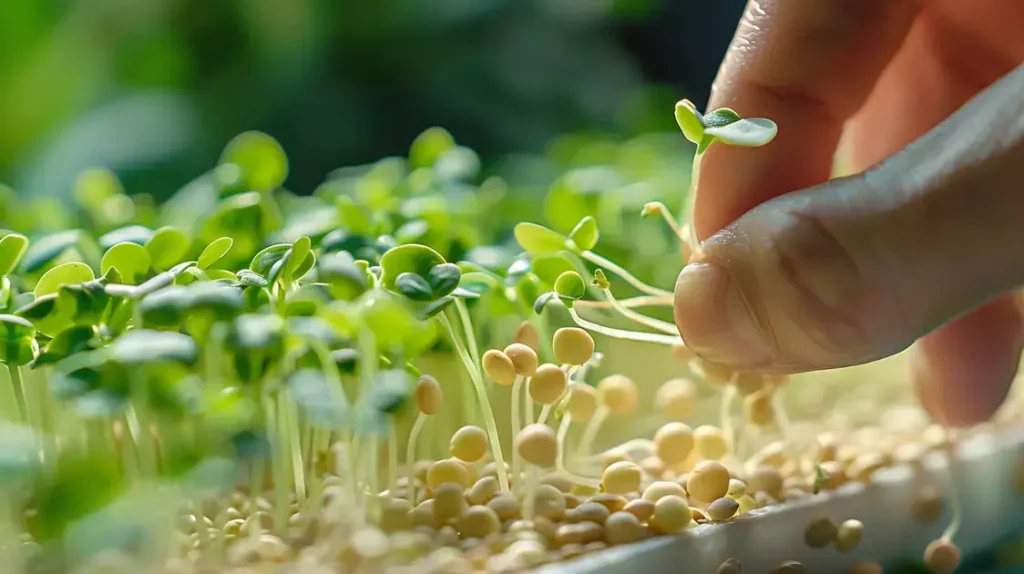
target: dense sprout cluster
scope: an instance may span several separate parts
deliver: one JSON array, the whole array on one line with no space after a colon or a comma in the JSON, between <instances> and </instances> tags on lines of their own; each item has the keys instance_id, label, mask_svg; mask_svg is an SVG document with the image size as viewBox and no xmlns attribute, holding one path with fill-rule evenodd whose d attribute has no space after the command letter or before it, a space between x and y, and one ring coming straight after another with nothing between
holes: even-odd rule
<instances>
[{"instance_id":1,"label":"dense sprout cluster","mask_svg":"<svg viewBox=\"0 0 1024 574\"><path fill-rule=\"evenodd\" d=\"M75 190L79 228L54 232L27 228L0 235L0 358L9 374L0 403L4 423L0 491L0 556L28 572L123 573L516 572L659 536L681 536L705 524L757 518L761 509L818 496L897 464L917 464L928 452L949 452L953 443L946 430L921 419L856 427L827 420L791 421L782 400L788 378L733 371L691 355L660 311L671 306L671 295L596 252L600 236L596 217L586 214L566 233L528 222L513 227L515 243L481 236L482 215L504 201L499 180L473 186L474 157L440 130L429 130L414 143L410 157L334 174L312 197L300 198L281 189L288 163L276 142L262 133L243 134L229 144L220 164L159 209L124 193L113 174L97 169L81 175ZM713 143L760 146L774 137L774 124L722 109L702 117L685 102L676 109L682 130L702 154ZM632 373L606 372L595 337L613 353L616 338L663 347L674 374L646 403ZM850 516L837 524L824 515L806 525L802 544L822 552L854 553L870 527ZM952 572L961 559L953 540L959 517L952 497L953 524L922 556L935 572ZM948 500L930 484L905 509L921 522L939 521ZM643 206L643 214L661 216L685 261L699 247L660 201ZM609 424L643 415L659 422L651 432L609 433ZM742 572L740 560L723 558L720 574ZM798 562L773 565L773 572L806 572ZM876 564L861 562L852 572L878 572ZM721 401L708 421L708 393ZM630 289L635 295L618 299L612 290Z\"/></svg>"}]
</instances>

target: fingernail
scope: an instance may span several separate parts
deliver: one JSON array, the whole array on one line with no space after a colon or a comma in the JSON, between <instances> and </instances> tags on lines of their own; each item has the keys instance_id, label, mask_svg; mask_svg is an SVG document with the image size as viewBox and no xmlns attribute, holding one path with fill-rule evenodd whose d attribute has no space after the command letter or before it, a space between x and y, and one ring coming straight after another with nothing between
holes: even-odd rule
<instances>
[{"instance_id":1,"label":"fingernail","mask_svg":"<svg viewBox=\"0 0 1024 574\"><path fill-rule=\"evenodd\" d=\"M677 281L675 289L675 316L680 335L688 347L704 359L737 368L750 368L770 363L772 356L771 348L751 313L737 284L725 269L712 263L697 263L685 266Z\"/></svg>"}]
</instances>

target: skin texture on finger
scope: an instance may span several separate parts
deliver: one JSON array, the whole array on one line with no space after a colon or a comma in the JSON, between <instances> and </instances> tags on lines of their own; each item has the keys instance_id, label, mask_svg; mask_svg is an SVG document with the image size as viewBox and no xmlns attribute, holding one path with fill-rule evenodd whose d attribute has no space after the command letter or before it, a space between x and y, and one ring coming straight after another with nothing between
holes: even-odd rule
<instances>
[{"instance_id":1,"label":"skin texture on finger","mask_svg":"<svg viewBox=\"0 0 1024 574\"><path fill-rule=\"evenodd\" d=\"M771 200L751 211L705 242L698 264L683 270L676 289L676 319L683 339L699 356L740 368L791 372L852 365L886 356L972 308L1024 283L1024 263L1018 254L1024 238L1018 215L1024 211L1024 195L1018 192L1024 156L1024 70L1023 65L927 135L870 171Z\"/></svg>"},{"instance_id":2,"label":"skin texture on finger","mask_svg":"<svg viewBox=\"0 0 1024 574\"><path fill-rule=\"evenodd\" d=\"M842 145L855 170L865 169L895 152L938 123L974 95L1024 61L1024 36L1020 35L1019 22L1024 21L1024 3L1001 0L981 0L966 10L963 2L941 0L922 12L909 33L907 40L879 80L862 110L849 122ZM1019 366L1024 324L1024 315L1014 296L1005 296L947 324L918 341L911 351L912 381L923 406L939 421L952 426L971 425L989 418L1003 401Z\"/></svg>"},{"instance_id":3,"label":"skin texture on finger","mask_svg":"<svg viewBox=\"0 0 1024 574\"><path fill-rule=\"evenodd\" d=\"M715 82L709 108L730 107L747 117L759 116L771 118L781 127L775 140L765 148L745 149L719 145L711 147L704 158L695 205L694 222L698 237L702 240L757 205L773 197L823 182L830 174L834 152L845 120L861 106L882 70L896 52L921 6L916 0L750 0Z\"/></svg>"}]
</instances>

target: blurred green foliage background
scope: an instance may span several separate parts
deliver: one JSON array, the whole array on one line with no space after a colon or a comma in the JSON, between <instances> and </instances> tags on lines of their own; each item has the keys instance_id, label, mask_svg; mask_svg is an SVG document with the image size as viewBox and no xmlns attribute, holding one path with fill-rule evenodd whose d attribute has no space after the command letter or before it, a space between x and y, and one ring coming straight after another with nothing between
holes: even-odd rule
<instances>
[{"instance_id":1,"label":"blurred green foliage background","mask_svg":"<svg viewBox=\"0 0 1024 574\"><path fill-rule=\"evenodd\" d=\"M4 0L0 9L0 180L23 193L66 195L79 171L100 165L117 171L130 193L142 191L162 199L209 166L232 135L256 128L275 136L290 154L289 189L309 194L331 169L406 153L413 138L429 126L442 125L486 160L511 152L539 152L557 135L584 131L625 136L674 128L668 109L683 94L701 101L742 8L742 1L595 0Z\"/></svg>"}]
</instances>

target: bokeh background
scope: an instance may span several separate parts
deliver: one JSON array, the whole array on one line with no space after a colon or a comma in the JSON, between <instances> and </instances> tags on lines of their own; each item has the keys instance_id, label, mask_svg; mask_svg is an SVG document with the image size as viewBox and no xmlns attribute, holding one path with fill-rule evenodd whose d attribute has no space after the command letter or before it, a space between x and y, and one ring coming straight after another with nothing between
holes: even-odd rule
<instances>
[{"instance_id":1,"label":"bokeh background","mask_svg":"<svg viewBox=\"0 0 1024 574\"><path fill-rule=\"evenodd\" d=\"M114 169L128 190L164 198L212 165L228 139L245 130L260 129L278 138L290 157L288 188L298 194L310 193L332 169L406 153L413 138L429 126L444 125L460 143L476 150L487 165L515 153L542 153L559 135L594 132L623 139L640 133L676 130L669 109L683 95L702 105L744 5L742 0L56 0L3 0L0 10L0 181L25 194L67 196L79 171L96 165Z\"/></svg>"}]
</instances>

